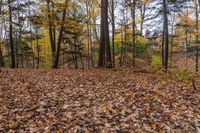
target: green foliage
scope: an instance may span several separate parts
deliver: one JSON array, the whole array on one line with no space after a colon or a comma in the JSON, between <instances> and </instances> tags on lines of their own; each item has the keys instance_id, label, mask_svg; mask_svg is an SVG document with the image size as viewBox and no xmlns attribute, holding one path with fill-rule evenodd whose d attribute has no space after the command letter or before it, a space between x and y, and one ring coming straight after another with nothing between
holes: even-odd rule
<instances>
[{"instance_id":1,"label":"green foliage","mask_svg":"<svg viewBox=\"0 0 200 133\"><path fill-rule=\"evenodd\" d=\"M136 40L136 52L138 56L148 56L148 58L150 53L149 49L149 45L150 43L148 42L150 41L145 38L141 37L137 37Z\"/></svg>"},{"instance_id":2,"label":"green foliage","mask_svg":"<svg viewBox=\"0 0 200 133\"><path fill-rule=\"evenodd\" d=\"M162 58L159 56L153 55L151 61L151 69L153 69L153 71L161 70L162 68Z\"/></svg>"},{"instance_id":3,"label":"green foliage","mask_svg":"<svg viewBox=\"0 0 200 133\"><path fill-rule=\"evenodd\" d=\"M117 40L115 40L115 52L119 54L121 52L122 46L121 42Z\"/></svg>"},{"instance_id":4,"label":"green foliage","mask_svg":"<svg viewBox=\"0 0 200 133\"><path fill-rule=\"evenodd\" d=\"M6 55L4 55L4 62L6 67L9 67L10 65L10 54Z\"/></svg>"},{"instance_id":5,"label":"green foliage","mask_svg":"<svg viewBox=\"0 0 200 133\"><path fill-rule=\"evenodd\" d=\"M146 44L138 44L140 43L136 44L136 52L138 55L143 54L147 54L149 50L148 51L148 46L150 45Z\"/></svg>"},{"instance_id":6,"label":"green foliage","mask_svg":"<svg viewBox=\"0 0 200 133\"><path fill-rule=\"evenodd\" d=\"M152 65L162 65L162 61L161 57L154 55L152 57Z\"/></svg>"},{"instance_id":7,"label":"green foliage","mask_svg":"<svg viewBox=\"0 0 200 133\"><path fill-rule=\"evenodd\" d=\"M193 78L195 75L195 73L188 69L181 69L177 70L173 69L169 71L169 73L173 79L181 81L185 81L193 79Z\"/></svg>"}]
</instances>

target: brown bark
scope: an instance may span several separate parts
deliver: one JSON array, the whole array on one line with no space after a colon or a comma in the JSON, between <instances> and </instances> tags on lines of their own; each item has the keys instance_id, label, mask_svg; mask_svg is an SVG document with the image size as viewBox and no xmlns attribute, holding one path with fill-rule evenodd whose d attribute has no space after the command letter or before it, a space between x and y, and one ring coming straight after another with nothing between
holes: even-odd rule
<instances>
[{"instance_id":1,"label":"brown bark","mask_svg":"<svg viewBox=\"0 0 200 133\"><path fill-rule=\"evenodd\" d=\"M168 67L168 55L169 47L168 49L169 43L168 39L169 41L168 37L169 39L168 30L168 24L167 9L167 0L163 0L163 4L164 14L164 29L165 33L164 31L164 36L165 40L164 38L165 42L165 68L167 71Z\"/></svg>"},{"instance_id":2,"label":"brown bark","mask_svg":"<svg viewBox=\"0 0 200 133\"><path fill-rule=\"evenodd\" d=\"M109 33L108 16L108 0L101 0L101 31L100 35L101 33L100 42L99 55L99 59L98 66L101 67L110 67L108 68L112 67L112 63L110 47L109 38Z\"/></svg>"},{"instance_id":3,"label":"brown bark","mask_svg":"<svg viewBox=\"0 0 200 133\"><path fill-rule=\"evenodd\" d=\"M57 49L55 57L55 62L54 60L53 68L57 69L58 67L59 62L60 50L62 40L64 28L64 24L66 16L66 7L63 11L62 18L61 22L62 21L61 27L59 33L57 45Z\"/></svg>"},{"instance_id":4,"label":"brown bark","mask_svg":"<svg viewBox=\"0 0 200 133\"><path fill-rule=\"evenodd\" d=\"M135 60L136 56L135 45L135 37L136 39L135 30L135 15L136 1L134 0L133 1L131 9L132 21L132 45L133 49L132 53L133 59L133 67L135 67Z\"/></svg>"},{"instance_id":5,"label":"brown bark","mask_svg":"<svg viewBox=\"0 0 200 133\"><path fill-rule=\"evenodd\" d=\"M11 56L11 68L15 68L15 53L14 49L13 36L13 32L12 17L12 11L11 2L12 1L8 0L9 15L9 36L10 46L10 50L11 54L10 52Z\"/></svg>"}]
</instances>

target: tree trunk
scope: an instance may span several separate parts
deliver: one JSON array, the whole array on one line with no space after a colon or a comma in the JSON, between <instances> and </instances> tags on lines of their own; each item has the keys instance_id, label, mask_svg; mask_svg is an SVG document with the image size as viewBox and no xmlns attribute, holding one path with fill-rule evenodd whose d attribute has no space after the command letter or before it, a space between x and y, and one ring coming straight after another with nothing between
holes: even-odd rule
<instances>
[{"instance_id":1,"label":"tree trunk","mask_svg":"<svg viewBox=\"0 0 200 133\"><path fill-rule=\"evenodd\" d=\"M39 68L40 62L40 54L39 41L38 34L37 37L37 68Z\"/></svg>"},{"instance_id":2,"label":"tree trunk","mask_svg":"<svg viewBox=\"0 0 200 133\"><path fill-rule=\"evenodd\" d=\"M54 68L53 64L54 65L55 65L54 62L55 64L55 60L56 48L55 39L54 41L56 34L55 36L56 32L55 34L55 29L53 28L52 21L53 21L52 18L50 7L50 0L47 0L47 8L48 14L47 12L48 16L48 23L49 37L51 46L52 58L52 68Z\"/></svg>"},{"instance_id":3,"label":"tree trunk","mask_svg":"<svg viewBox=\"0 0 200 133\"><path fill-rule=\"evenodd\" d=\"M15 54L14 50L13 37L13 32L12 17L12 11L11 2L12 1L8 0L9 15L9 34L10 48L11 52L10 50L11 54L11 68L15 68Z\"/></svg>"},{"instance_id":4,"label":"tree trunk","mask_svg":"<svg viewBox=\"0 0 200 133\"><path fill-rule=\"evenodd\" d=\"M196 38L196 45L197 43L196 50L196 68L195 66L196 70L196 73L200 72L199 71L199 45L198 47L199 43L199 34L197 33ZM199 31L199 17L200 7L200 3L198 4L197 0L195 3L196 3L196 28L197 32ZM200 2L200 0L198 1Z\"/></svg>"},{"instance_id":5,"label":"tree trunk","mask_svg":"<svg viewBox=\"0 0 200 133\"><path fill-rule=\"evenodd\" d=\"M163 68L165 65L165 22L163 22L163 28L162 39L161 50L162 62Z\"/></svg>"},{"instance_id":6,"label":"tree trunk","mask_svg":"<svg viewBox=\"0 0 200 133\"><path fill-rule=\"evenodd\" d=\"M54 63L53 68L57 69L58 67L59 62L60 50L62 39L64 28L64 24L66 16L66 7L63 11L62 18L62 22L61 27L59 33L57 45L57 49L55 57L55 59Z\"/></svg>"},{"instance_id":7,"label":"tree trunk","mask_svg":"<svg viewBox=\"0 0 200 133\"><path fill-rule=\"evenodd\" d=\"M167 10L168 6L167 5L167 0L163 0L163 4L164 14L164 28L165 34L164 32L165 40L164 38L165 42L165 69L168 70L168 55L169 47L168 49L169 43L168 39L169 41L168 37L169 39L168 32L168 23Z\"/></svg>"},{"instance_id":8,"label":"tree trunk","mask_svg":"<svg viewBox=\"0 0 200 133\"><path fill-rule=\"evenodd\" d=\"M132 53L133 59L133 67L135 67L135 60L136 56L135 45L135 15L136 1L134 0L133 1L131 9L132 23L132 45L133 49Z\"/></svg>"},{"instance_id":9,"label":"tree trunk","mask_svg":"<svg viewBox=\"0 0 200 133\"><path fill-rule=\"evenodd\" d=\"M105 67L105 66L109 68L112 67L112 63L110 47L109 38L109 33L108 16L108 0L101 0L101 31L100 35L101 33L100 42L99 55L99 59L98 66L101 67Z\"/></svg>"},{"instance_id":10,"label":"tree trunk","mask_svg":"<svg viewBox=\"0 0 200 133\"><path fill-rule=\"evenodd\" d=\"M174 29L175 17L175 12L173 15L172 24L171 35L172 33L171 44L171 50L170 55L171 53L170 58L170 69L172 69L173 53L173 48L174 38L173 37L174 33Z\"/></svg>"},{"instance_id":11,"label":"tree trunk","mask_svg":"<svg viewBox=\"0 0 200 133\"><path fill-rule=\"evenodd\" d=\"M1 48L2 44L1 39L0 41L0 67L5 67L4 59L3 59L2 46ZM0 27L1 28L0 31L1 29L0 34L3 34L3 29L4 28ZM1 4L0 6L0 16L2 12L1 8Z\"/></svg>"},{"instance_id":12,"label":"tree trunk","mask_svg":"<svg viewBox=\"0 0 200 133\"><path fill-rule=\"evenodd\" d=\"M29 42L31 46L32 56L32 63L34 69L35 66L35 60L33 47L32 38L32 28L31 15L31 7L30 3L28 8L29 16L29 28L30 32L29 37ZM31 1L29 0L29 4ZM21 46L21 43L20 44Z\"/></svg>"},{"instance_id":13,"label":"tree trunk","mask_svg":"<svg viewBox=\"0 0 200 133\"><path fill-rule=\"evenodd\" d=\"M88 58L87 56L88 62L88 69L89 69L91 65L90 64L90 60L91 62L90 58L90 54L91 50L90 52L91 48L90 50L91 45L91 41L90 36L91 36L90 27L90 15L89 11L90 13L89 9L90 11L89 6L89 0L86 0L86 5L87 19L87 49L88 47L87 52L87 54Z\"/></svg>"},{"instance_id":14,"label":"tree trunk","mask_svg":"<svg viewBox=\"0 0 200 133\"><path fill-rule=\"evenodd\" d=\"M112 57L113 65L113 69L115 66L115 41L114 43L115 39L115 17L114 4L114 0L110 1L113 3L111 3L112 5L111 9L112 7L111 11L112 9Z\"/></svg>"},{"instance_id":15,"label":"tree trunk","mask_svg":"<svg viewBox=\"0 0 200 133\"><path fill-rule=\"evenodd\" d=\"M143 30L145 18L146 8L146 6L144 5L140 7L140 15L141 19L140 26L141 38L143 35Z\"/></svg>"},{"instance_id":16,"label":"tree trunk","mask_svg":"<svg viewBox=\"0 0 200 133\"><path fill-rule=\"evenodd\" d=\"M121 45L120 58L120 68L123 64L123 54L124 48L124 44L123 31L123 27L121 25L121 37L122 41L121 39Z\"/></svg>"},{"instance_id":17,"label":"tree trunk","mask_svg":"<svg viewBox=\"0 0 200 133\"><path fill-rule=\"evenodd\" d=\"M5 67L4 59L3 58L3 54L1 48L1 43L0 45L0 67Z\"/></svg>"}]
</instances>

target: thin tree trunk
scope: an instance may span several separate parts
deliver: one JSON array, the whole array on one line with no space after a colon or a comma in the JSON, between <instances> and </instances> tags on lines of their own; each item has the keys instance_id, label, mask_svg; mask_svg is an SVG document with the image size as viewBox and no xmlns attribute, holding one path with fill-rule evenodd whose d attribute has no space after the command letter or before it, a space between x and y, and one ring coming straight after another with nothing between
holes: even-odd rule
<instances>
[{"instance_id":1,"label":"thin tree trunk","mask_svg":"<svg viewBox=\"0 0 200 133\"><path fill-rule=\"evenodd\" d=\"M3 58L3 54L1 48L1 43L0 45L0 67L5 67L4 59Z\"/></svg>"},{"instance_id":2,"label":"thin tree trunk","mask_svg":"<svg viewBox=\"0 0 200 133\"><path fill-rule=\"evenodd\" d=\"M132 47L133 49L132 53L133 63L133 67L135 67L135 60L136 56L135 45L135 12L136 4L135 0L133 0L132 7L131 8L132 22Z\"/></svg>"},{"instance_id":3,"label":"thin tree trunk","mask_svg":"<svg viewBox=\"0 0 200 133\"><path fill-rule=\"evenodd\" d=\"M172 28L171 31L172 29L171 34L172 34L171 43L171 51L170 54L171 52L170 59L170 69L172 69L173 53L173 45L174 41L173 37L174 33L173 35L174 31L174 27L175 19L175 12L173 15L173 19L172 22L173 20L172 24Z\"/></svg>"},{"instance_id":4,"label":"thin tree trunk","mask_svg":"<svg viewBox=\"0 0 200 133\"><path fill-rule=\"evenodd\" d=\"M29 29L30 31L29 38L29 42L31 46L32 56L33 69L35 66L35 62L34 53L32 41L32 29L31 16L31 9L30 4L28 8L29 12L29 19L30 17L29 22L29 27L30 25ZM30 2L30 0L29 0L29 4Z\"/></svg>"},{"instance_id":5,"label":"thin tree trunk","mask_svg":"<svg viewBox=\"0 0 200 133\"><path fill-rule=\"evenodd\" d=\"M115 41L114 43L115 39L115 13L114 8L115 4L114 6L114 0L111 1L112 3L111 2L112 6L111 8L112 12L112 54L113 68L115 67Z\"/></svg>"},{"instance_id":6,"label":"thin tree trunk","mask_svg":"<svg viewBox=\"0 0 200 133\"><path fill-rule=\"evenodd\" d=\"M121 50L120 55L121 53L120 58L120 68L123 64L123 57L124 45L123 32L123 28L121 28L121 40L122 38L121 43ZM122 26L121 25L121 27L122 27Z\"/></svg>"},{"instance_id":7,"label":"thin tree trunk","mask_svg":"<svg viewBox=\"0 0 200 133\"><path fill-rule=\"evenodd\" d=\"M165 23L163 21L163 28L162 39L161 50L162 62L163 68L165 65L165 25L164 27Z\"/></svg>"},{"instance_id":8,"label":"thin tree trunk","mask_svg":"<svg viewBox=\"0 0 200 133\"><path fill-rule=\"evenodd\" d=\"M196 73L200 72L199 71L199 45L198 47L199 43L199 35L197 32L196 39L196 45L197 43L196 50L196 68L195 66L196 70ZM196 2L196 29L198 33L199 29L199 18L200 6L200 2L198 6L198 4L197 0Z\"/></svg>"},{"instance_id":9,"label":"thin tree trunk","mask_svg":"<svg viewBox=\"0 0 200 133\"><path fill-rule=\"evenodd\" d=\"M4 59L3 58L2 47L2 43L0 39L0 68L3 67L5 67ZM0 26L0 33L2 36L3 32L3 27ZM2 13L2 9L1 11L2 7L1 5L0 6L0 16ZM0 3L1 4L2 2Z\"/></svg>"},{"instance_id":10,"label":"thin tree trunk","mask_svg":"<svg viewBox=\"0 0 200 133\"><path fill-rule=\"evenodd\" d=\"M169 44L168 46L169 42L168 39L169 41L168 36L169 38L168 33L168 24L167 9L167 0L163 0L163 4L164 14L164 25L165 29L164 27L165 32L164 37L165 35L165 69L168 70L168 55L169 47L168 49Z\"/></svg>"},{"instance_id":11,"label":"thin tree trunk","mask_svg":"<svg viewBox=\"0 0 200 133\"><path fill-rule=\"evenodd\" d=\"M37 68L39 68L40 64L40 52L39 43L38 34L37 37Z\"/></svg>"}]
</instances>

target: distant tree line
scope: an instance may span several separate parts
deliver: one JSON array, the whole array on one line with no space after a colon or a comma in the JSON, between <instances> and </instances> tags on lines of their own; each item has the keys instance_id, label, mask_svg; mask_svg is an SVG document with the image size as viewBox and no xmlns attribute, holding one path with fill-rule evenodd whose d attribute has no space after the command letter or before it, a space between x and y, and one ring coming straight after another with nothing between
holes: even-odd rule
<instances>
[{"instance_id":1,"label":"distant tree line","mask_svg":"<svg viewBox=\"0 0 200 133\"><path fill-rule=\"evenodd\" d=\"M163 66L167 71L172 61L173 51L177 40L185 44L187 48L191 43L195 54L195 71L199 72L199 48L200 44L199 33L200 35L199 26L200 0L112 0L83 0L66 0L62 1L50 0L34 1L36 0L0 0L0 63L1 67L22 68L37 68L41 67L64 68L86 68L101 67L112 68L125 65L131 62L132 67L137 66L137 59L141 50L149 44L149 40L145 37L145 32L150 30L150 32L157 31L162 33L160 44L160 53Z\"/></svg>"}]
</instances>

